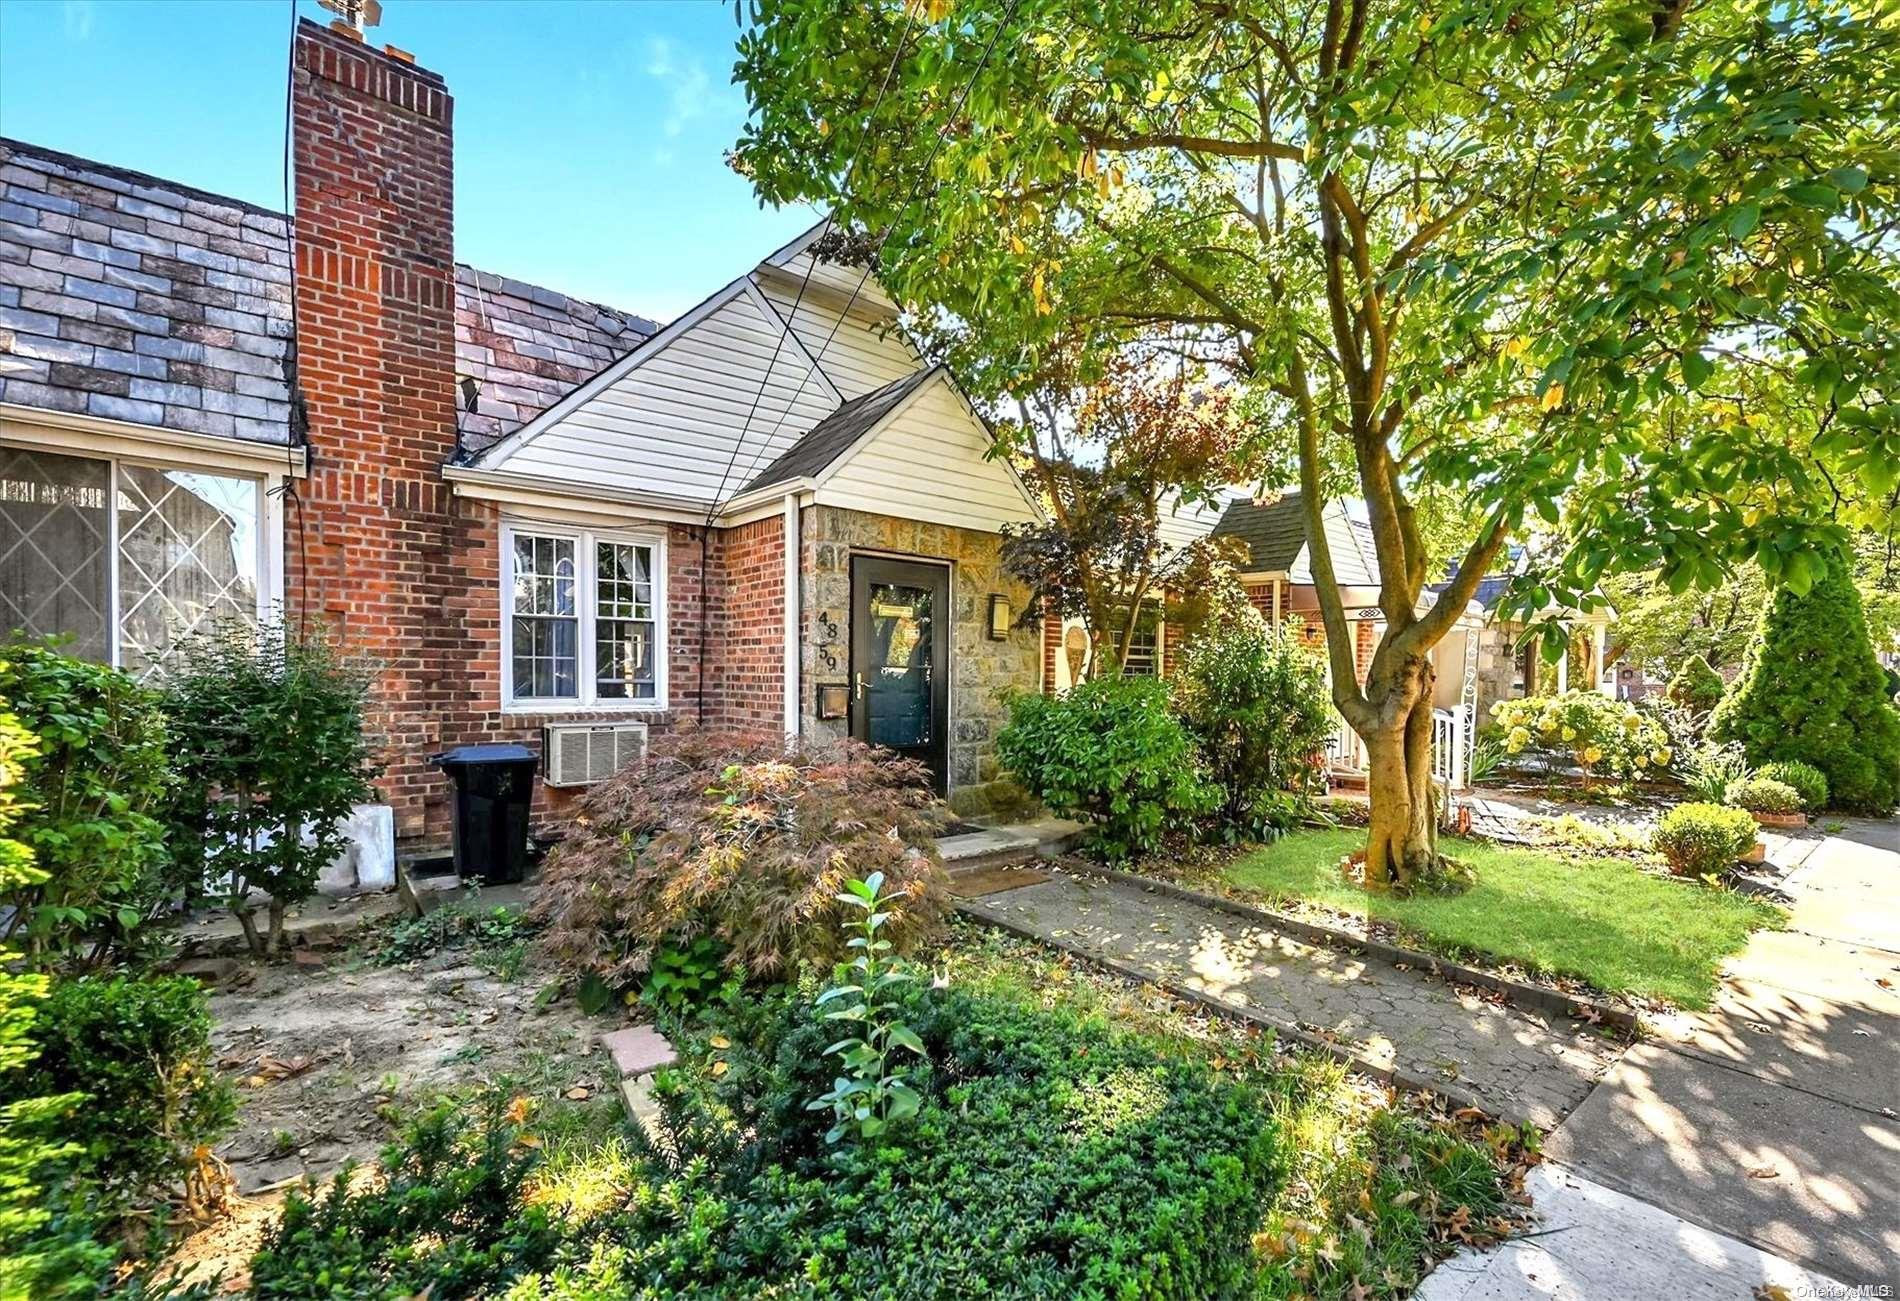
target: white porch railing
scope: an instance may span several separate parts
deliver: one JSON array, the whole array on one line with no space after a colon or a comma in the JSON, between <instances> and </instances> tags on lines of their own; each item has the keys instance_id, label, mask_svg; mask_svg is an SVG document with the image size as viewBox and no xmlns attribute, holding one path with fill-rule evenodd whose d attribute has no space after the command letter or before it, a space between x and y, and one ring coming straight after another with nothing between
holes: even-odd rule
<instances>
[{"instance_id":1,"label":"white porch railing","mask_svg":"<svg viewBox=\"0 0 1900 1301\"><path fill-rule=\"evenodd\" d=\"M1365 755L1363 741L1335 708L1333 712L1335 723L1334 735L1328 753L1330 767L1337 772L1361 774L1366 771Z\"/></svg>"},{"instance_id":2,"label":"white porch railing","mask_svg":"<svg viewBox=\"0 0 1900 1301\"><path fill-rule=\"evenodd\" d=\"M1474 730L1470 725L1470 710L1463 705L1448 709L1434 709L1433 714L1432 759L1434 776L1445 782L1449 789L1461 790L1467 787L1471 746L1474 739ZM1363 775L1366 771L1366 759L1363 740L1335 710L1335 731L1328 753L1329 764L1335 772Z\"/></svg>"}]
</instances>

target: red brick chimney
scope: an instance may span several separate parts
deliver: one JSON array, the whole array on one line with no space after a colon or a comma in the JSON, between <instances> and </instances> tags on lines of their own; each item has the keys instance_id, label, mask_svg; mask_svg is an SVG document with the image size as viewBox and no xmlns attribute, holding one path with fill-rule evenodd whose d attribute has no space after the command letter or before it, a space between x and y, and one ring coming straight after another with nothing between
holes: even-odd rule
<instances>
[{"instance_id":1,"label":"red brick chimney","mask_svg":"<svg viewBox=\"0 0 1900 1301\"><path fill-rule=\"evenodd\" d=\"M468 528L440 473L456 439L454 307L452 102L442 77L305 20L295 34L292 108L295 174L294 232L299 384L306 405L310 474L286 509L286 617L294 623L331 625L350 645L382 662L372 725L386 736L384 793L395 807L399 835L412 838L424 828L424 804L440 805L445 793L426 759L443 742L441 719L468 716L469 628L449 610L464 609L469 578L453 560Z\"/></svg>"}]
</instances>

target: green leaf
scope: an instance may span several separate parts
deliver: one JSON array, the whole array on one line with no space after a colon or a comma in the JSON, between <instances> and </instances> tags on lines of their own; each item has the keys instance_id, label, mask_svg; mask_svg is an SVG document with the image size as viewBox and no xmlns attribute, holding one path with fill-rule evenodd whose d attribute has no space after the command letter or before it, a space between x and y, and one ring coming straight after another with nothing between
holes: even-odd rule
<instances>
[{"instance_id":1,"label":"green leaf","mask_svg":"<svg viewBox=\"0 0 1900 1301\"><path fill-rule=\"evenodd\" d=\"M1736 206L1730 210L1727 224L1727 228L1731 236L1737 239L1744 239L1758 227L1762 215L1760 205L1753 203L1745 203Z\"/></svg>"},{"instance_id":2,"label":"green leaf","mask_svg":"<svg viewBox=\"0 0 1900 1301\"><path fill-rule=\"evenodd\" d=\"M614 1002L614 989L597 973L590 973L580 981L576 991L577 1003L586 1015L598 1015Z\"/></svg>"},{"instance_id":3,"label":"green leaf","mask_svg":"<svg viewBox=\"0 0 1900 1301\"><path fill-rule=\"evenodd\" d=\"M1692 391L1699 390L1713 371L1713 363L1699 351L1693 349L1681 353L1680 362L1684 383Z\"/></svg>"}]
</instances>

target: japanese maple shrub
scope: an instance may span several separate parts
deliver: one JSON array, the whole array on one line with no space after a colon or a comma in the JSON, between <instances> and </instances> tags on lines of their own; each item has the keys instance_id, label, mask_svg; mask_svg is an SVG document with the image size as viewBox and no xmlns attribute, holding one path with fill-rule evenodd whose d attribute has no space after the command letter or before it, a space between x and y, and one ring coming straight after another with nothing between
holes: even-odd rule
<instances>
[{"instance_id":1,"label":"japanese maple shrub","mask_svg":"<svg viewBox=\"0 0 1900 1301\"><path fill-rule=\"evenodd\" d=\"M176 896L159 819L168 795L167 734L158 696L118 670L72 657L46 642L17 642L0 648L0 697L37 742L21 758L16 837L33 851L38 869L32 879L0 883L0 939L16 944L38 966L89 966L134 953L144 924L165 911Z\"/></svg>"},{"instance_id":2,"label":"japanese maple shrub","mask_svg":"<svg viewBox=\"0 0 1900 1301\"><path fill-rule=\"evenodd\" d=\"M589 791L565 841L549 856L531 918L546 925L541 946L571 977L629 993L644 985L661 953L708 936L719 945L724 966L748 979L783 978L805 962L829 966L847 953L837 922L847 911L837 898L850 880L881 871L895 914L881 936L905 952L939 920L948 899L923 769L855 742L808 741L788 750L784 736L681 729L655 740L647 757Z\"/></svg>"},{"instance_id":3,"label":"japanese maple shrub","mask_svg":"<svg viewBox=\"0 0 1900 1301\"><path fill-rule=\"evenodd\" d=\"M1888 697L1886 679L1869 637L1860 599L1845 560L1836 557L1803 593L1789 583L1778 586L1749 647L1740 679L1714 712L1710 732L1719 740L1739 741L1753 764L1797 759L1821 770L1832 800L1840 808L1881 813L1900 800L1900 714Z\"/></svg>"},{"instance_id":4,"label":"japanese maple shrub","mask_svg":"<svg viewBox=\"0 0 1900 1301\"><path fill-rule=\"evenodd\" d=\"M1204 776L1191 736L1169 708L1167 685L1150 678L1109 676L1091 679L1058 696L1021 693L1010 699L1010 723L997 735L997 751L1003 765L1054 812L1078 814L1090 821L1088 847L1108 861L1120 861L1154 850L1167 830L1186 827L1219 806L1222 792Z\"/></svg>"},{"instance_id":5,"label":"japanese maple shrub","mask_svg":"<svg viewBox=\"0 0 1900 1301\"><path fill-rule=\"evenodd\" d=\"M346 847L342 824L355 806L374 797L363 712L372 676L367 665L345 657L324 635L292 636L280 625L221 621L183 641L165 675L165 706L170 716L182 789L172 816L174 852L200 867L210 891L232 908L255 954L280 950L285 910L314 894L318 873ZM250 900L253 889L268 895L269 937L257 933Z\"/></svg>"}]
</instances>

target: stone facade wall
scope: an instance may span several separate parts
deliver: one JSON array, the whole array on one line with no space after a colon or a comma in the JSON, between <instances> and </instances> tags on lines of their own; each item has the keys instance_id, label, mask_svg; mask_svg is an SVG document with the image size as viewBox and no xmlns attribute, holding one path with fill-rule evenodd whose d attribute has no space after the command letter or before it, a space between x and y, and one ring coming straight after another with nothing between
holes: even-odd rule
<instances>
[{"instance_id":1,"label":"stone facade wall","mask_svg":"<svg viewBox=\"0 0 1900 1301\"><path fill-rule=\"evenodd\" d=\"M1515 639L1516 626L1488 623L1480 630L1476 670L1475 712L1480 725L1490 720L1490 709L1495 702L1518 697Z\"/></svg>"},{"instance_id":2,"label":"stone facade wall","mask_svg":"<svg viewBox=\"0 0 1900 1301\"><path fill-rule=\"evenodd\" d=\"M1040 689L1044 641L1040 628L1013 628L1007 640L993 641L987 635L989 595L1000 591L1009 597L1013 615L1024 609L1030 593L1002 570L1000 535L821 506L804 509L801 524L803 633L801 651L802 728L807 736L847 736L848 719L824 720L815 715L820 686L849 685L851 620L850 568L852 555L869 554L924 560L949 560L952 565L951 679L947 785L952 793L995 781L999 775L994 738L1008 717L1003 691Z\"/></svg>"}]
</instances>

